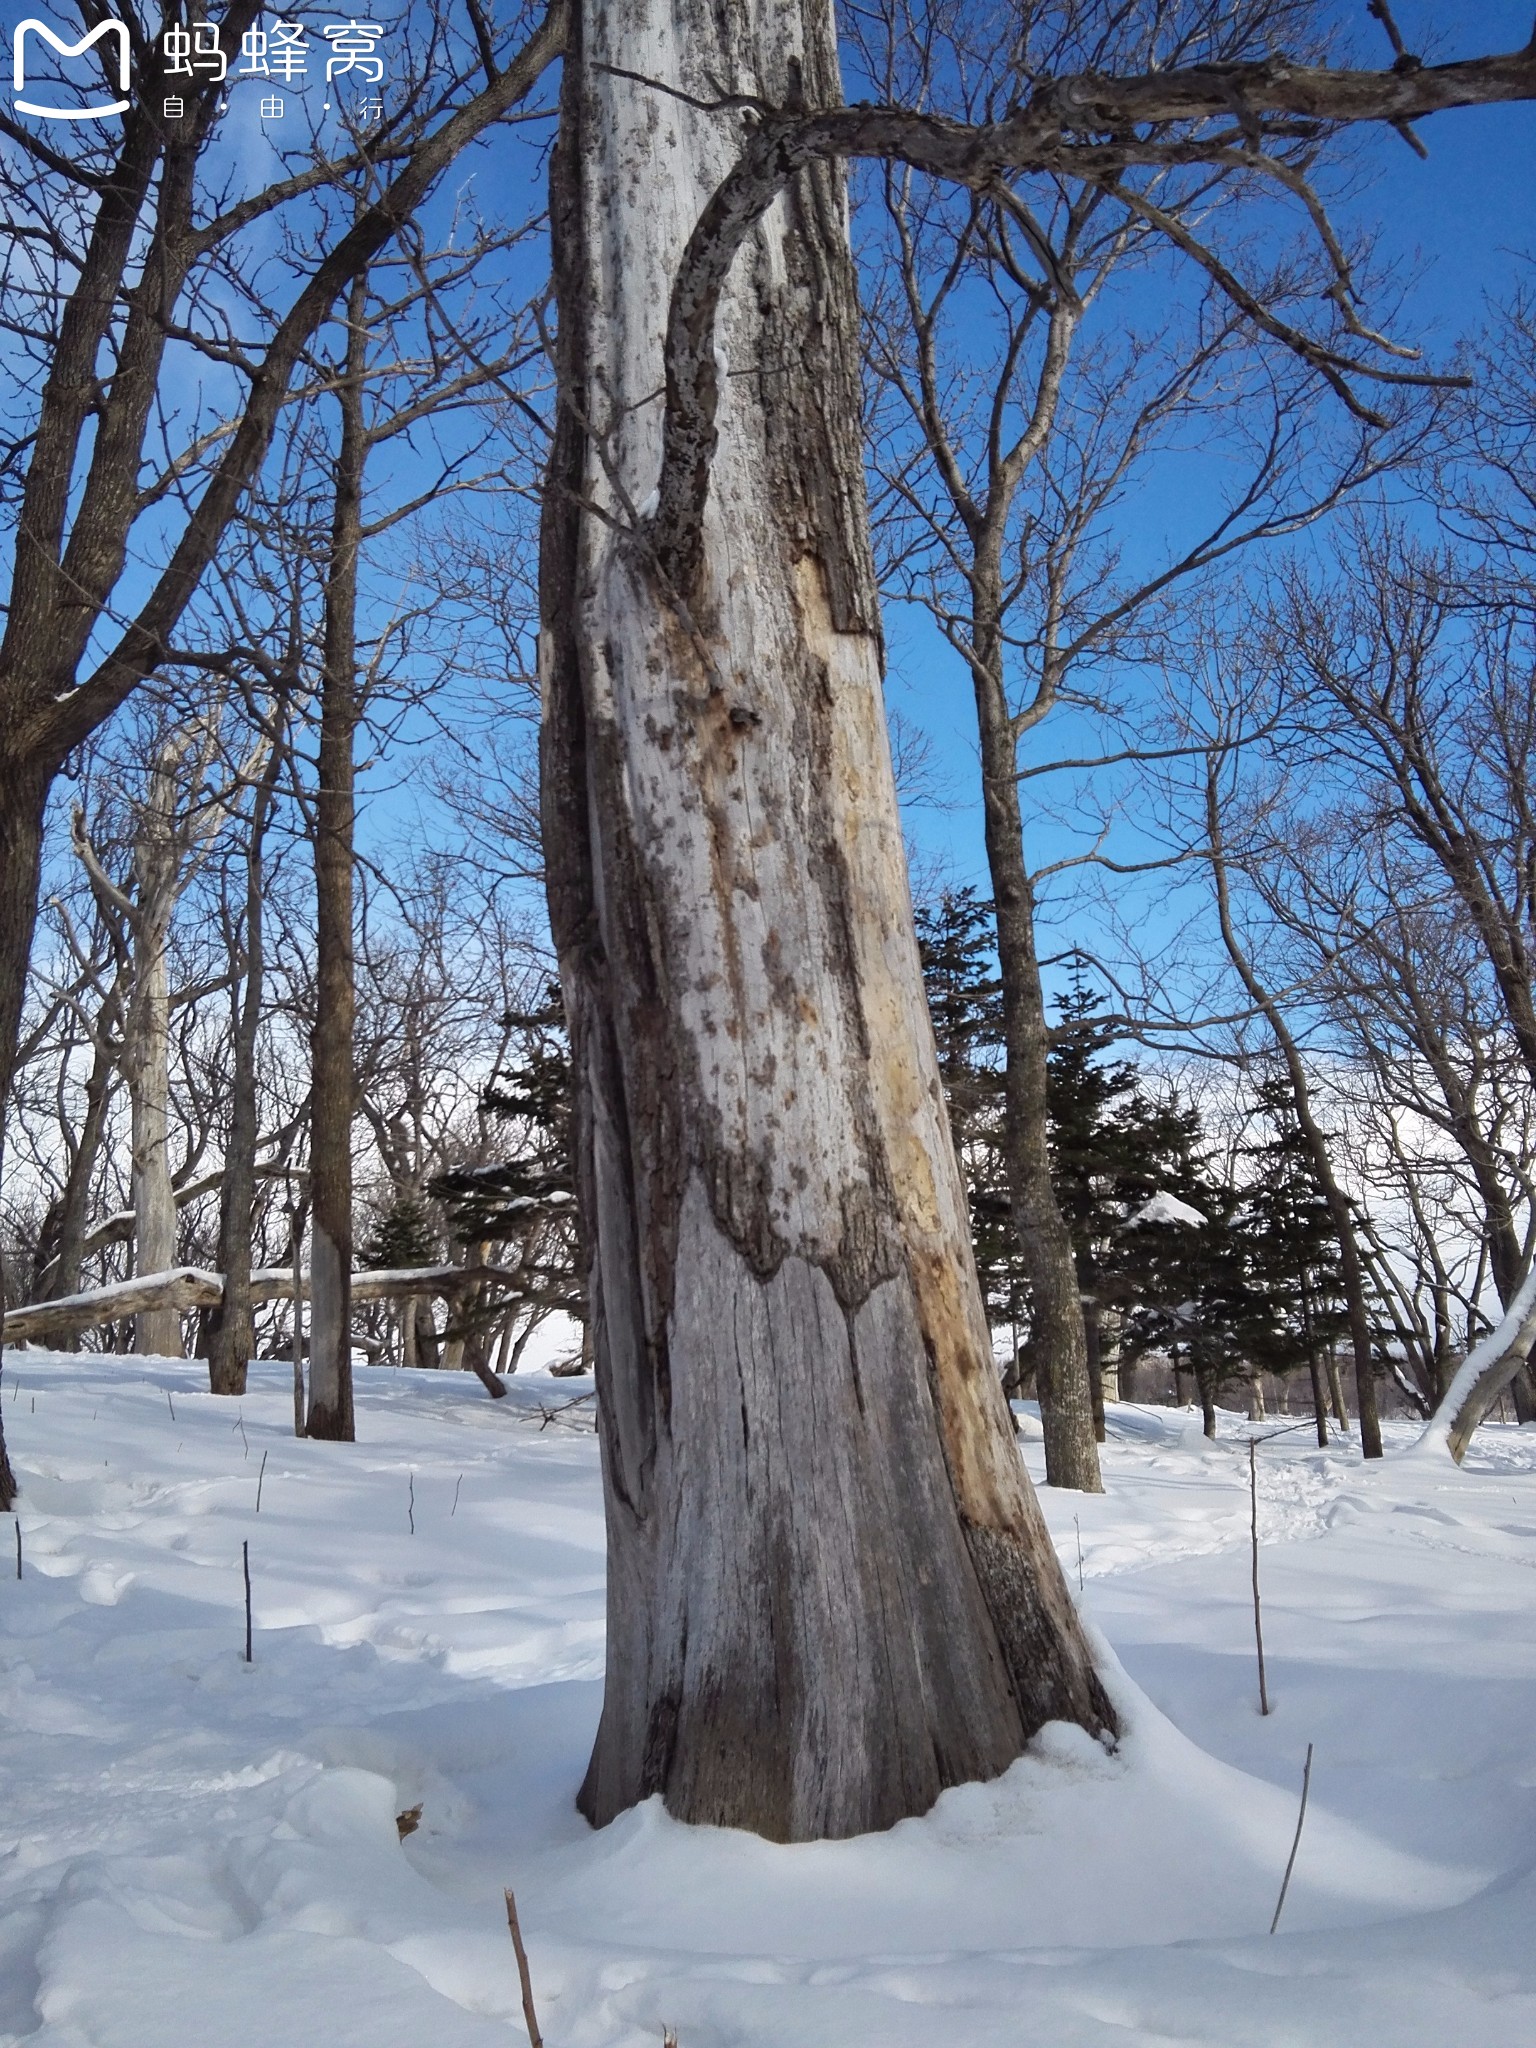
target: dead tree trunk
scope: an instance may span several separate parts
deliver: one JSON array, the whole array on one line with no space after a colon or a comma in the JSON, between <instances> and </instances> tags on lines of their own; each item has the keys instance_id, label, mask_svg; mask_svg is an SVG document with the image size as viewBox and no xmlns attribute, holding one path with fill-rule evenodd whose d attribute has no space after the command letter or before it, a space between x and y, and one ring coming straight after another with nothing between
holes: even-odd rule
<instances>
[{"instance_id":1,"label":"dead tree trunk","mask_svg":"<svg viewBox=\"0 0 1536 2048\"><path fill-rule=\"evenodd\" d=\"M175 1265L177 1215L169 1162L169 993L165 933L147 935L135 974L135 991L123 1053L131 1106L131 1147L135 1270L140 1273L163 1272ZM135 1320L135 1349L141 1353L180 1357L183 1347L179 1316L174 1311L154 1309L141 1312Z\"/></svg>"},{"instance_id":2,"label":"dead tree trunk","mask_svg":"<svg viewBox=\"0 0 1536 2048\"><path fill-rule=\"evenodd\" d=\"M176 1264L177 1215L169 1154L170 1029L169 940L171 921L182 886L183 847L178 827L179 766L189 738L181 731L156 751L134 841L135 897L128 916L132 948L132 984L123 1037L123 1066L131 1106L131 1181L134 1216L134 1272L141 1274L165 1272ZM173 1309L145 1309L135 1318L135 1349L141 1353L179 1357L183 1350L180 1317Z\"/></svg>"},{"instance_id":3,"label":"dead tree trunk","mask_svg":"<svg viewBox=\"0 0 1536 2048\"><path fill-rule=\"evenodd\" d=\"M725 89L824 103L838 94L830 15L820 1L711 7L650 1L622 12L584 8L568 65L552 193L563 395L543 535L544 804L551 914L581 1091L578 1153L599 1386L609 1546L608 1671L602 1722L579 1804L596 1824L656 1791L679 1818L747 1827L781 1840L850 1835L925 1809L947 1784L998 1773L1051 1717L1108 1733L1115 1724L1020 1461L990 1351L921 981L880 693L881 642L863 506L854 294L841 179L822 168L800 177L749 242L727 294L716 361L730 360L698 572L679 593L638 525L659 463L660 317L685 237L737 150L740 118L688 105L621 69L713 101Z\"/></svg>"},{"instance_id":4,"label":"dead tree trunk","mask_svg":"<svg viewBox=\"0 0 1536 2048\"><path fill-rule=\"evenodd\" d=\"M354 1050L355 979L353 942L354 746L358 713L356 619L366 437L364 414L367 272L355 279L348 296L346 360L338 388L341 417L325 600L324 651L315 824L316 930L316 1009L312 1040L311 1148L312 1270L308 1436L350 1442L355 1436L351 1366L352 1177L351 1134L356 1097Z\"/></svg>"}]
</instances>

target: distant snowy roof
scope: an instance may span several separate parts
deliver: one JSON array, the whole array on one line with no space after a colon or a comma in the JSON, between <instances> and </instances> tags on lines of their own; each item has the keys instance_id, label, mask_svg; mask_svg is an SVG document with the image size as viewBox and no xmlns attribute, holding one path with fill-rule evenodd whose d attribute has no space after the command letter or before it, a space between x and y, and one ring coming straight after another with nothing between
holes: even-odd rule
<instances>
[{"instance_id":1,"label":"distant snowy roof","mask_svg":"<svg viewBox=\"0 0 1536 2048\"><path fill-rule=\"evenodd\" d=\"M1192 1206L1164 1191L1159 1191L1128 1219L1128 1227L1146 1224L1179 1224L1204 1227L1209 1221L1207 1216Z\"/></svg>"}]
</instances>

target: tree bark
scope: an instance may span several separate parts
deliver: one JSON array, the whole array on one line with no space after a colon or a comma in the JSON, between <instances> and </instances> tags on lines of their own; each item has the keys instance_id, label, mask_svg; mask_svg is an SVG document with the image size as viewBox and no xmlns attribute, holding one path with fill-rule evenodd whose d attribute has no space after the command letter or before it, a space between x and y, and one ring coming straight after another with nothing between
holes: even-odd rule
<instances>
[{"instance_id":1,"label":"tree bark","mask_svg":"<svg viewBox=\"0 0 1536 2048\"><path fill-rule=\"evenodd\" d=\"M256 1181L255 1158L258 1140L258 1117L256 1056L264 987L264 881L263 840L284 752L274 745L253 797L246 862L246 899L244 909L245 982L234 1020L231 1079L231 1114L221 1189L218 1262L224 1290L209 1319L207 1350L211 1392L243 1396L254 1342L251 1242Z\"/></svg>"},{"instance_id":2,"label":"tree bark","mask_svg":"<svg viewBox=\"0 0 1536 2048\"><path fill-rule=\"evenodd\" d=\"M1322 1370L1315 1349L1308 1352L1308 1364L1312 1393L1317 1442L1320 1449L1328 1446L1327 1405L1323 1384Z\"/></svg>"},{"instance_id":3,"label":"tree bark","mask_svg":"<svg viewBox=\"0 0 1536 2048\"><path fill-rule=\"evenodd\" d=\"M980 739L985 841L995 914L1005 1041L1005 1155L1014 1228L1029 1280L1031 1301L1030 1351L1035 1367L1049 1484L1092 1492L1102 1491L1087 1343L1074 1248L1054 1191L1048 1141L1048 1026L1036 944L1034 890L1025 859L1018 779L1018 749L1002 679L1001 633L980 619L973 635L980 643L973 669Z\"/></svg>"},{"instance_id":4,"label":"tree bark","mask_svg":"<svg viewBox=\"0 0 1536 2048\"><path fill-rule=\"evenodd\" d=\"M134 1217L134 1271L140 1275L167 1271L176 1264L177 1215L169 1156L169 1065L170 1009L168 949L170 919L178 891L174 809L176 786L171 765L163 756L156 761L134 849L138 884L136 912L132 922L133 986L124 1035L123 1066L131 1103L131 1180ZM141 1354L182 1356L181 1318L173 1309L143 1310L135 1319L134 1349Z\"/></svg>"},{"instance_id":5,"label":"tree bark","mask_svg":"<svg viewBox=\"0 0 1536 2048\"><path fill-rule=\"evenodd\" d=\"M311 1144L312 1274L308 1436L349 1442L355 1439L351 1361L352 1175L351 1132L356 1096L354 1065L355 970L353 944L354 746L358 712L356 624L363 479L367 448L363 386L366 352L367 271L356 278L348 295L346 361L338 389L341 418L326 591L315 841L316 911L316 1012L312 1040Z\"/></svg>"},{"instance_id":6,"label":"tree bark","mask_svg":"<svg viewBox=\"0 0 1536 2048\"><path fill-rule=\"evenodd\" d=\"M10 1098L36 913L45 805L50 778L22 759L0 748L0 783L6 800L0 803L0 1172L3 1176L4 1110ZM0 1513L10 1510L18 1491L6 1444L0 1403ZM0 1284L0 1364L3 1368L5 1327L3 1284Z\"/></svg>"},{"instance_id":7,"label":"tree bark","mask_svg":"<svg viewBox=\"0 0 1536 2048\"><path fill-rule=\"evenodd\" d=\"M1203 1435L1208 1439L1215 1440L1217 1436L1217 1418L1214 1382L1206 1372L1196 1370L1196 1380L1202 1416Z\"/></svg>"},{"instance_id":8,"label":"tree bark","mask_svg":"<svg viewBox=\"0 0 1536 2048\"><path fill-rule=\"evenodd\" d=\"M795 1839L850 1835L925 1809L947 1784L998 1773L1051 1717L1109 1733L1115 1724L1017 1453L990 1350L924 1000L880 697L880 637L862 494L854 293L841 180L823 169L801 178L752 238L724 312L720 349L731 358L699 572L685 593L669 588L632 517L659 472L660 309L692 221L735 154L738 124L614 74L617 66L712 99L726 89L827 102L838 92L830 17L823 3L602 7L588 0L568 65L552 189L562 396L542 546L543 783L551 915L580 1086L578 1176L588 1250L608 1528L608 1669L602 1722L579 1804L595 1824L657 1791L675 1816Z\"/></svg>"},{"instance_id":9,"label":"tree bark","mask_svg":"<svg viewBox=\"0 0 1536 2048\"><path fill-rule=\"evenodd\" d=\"M290 1209L291 1296L293 1307L291 1341L292 1386L295 1438L302 1438L305 1434L307 1397L305 1384L303 1312L304 1278L302 1247L305 1224L304 1206L296 1201Z\"/></svg>"},{"instance_id":10,"label":"tree bark","mask_svg":"<svg viewBox=\"0 0 1536 2048\"><path fill-rule=\"evenodd\" d=\"M78 1291L85 1250L91 1189L104 1135L116 1055L109 1036L107 1018L110 1001L96 1021L92 1068L86 1082L84 1114L78 1128L61 1205L57 1248L47 1276L45 1294L59 1297ZM64 1348L74 1348L72 1339Z\"/></svg>"}]
</instances>

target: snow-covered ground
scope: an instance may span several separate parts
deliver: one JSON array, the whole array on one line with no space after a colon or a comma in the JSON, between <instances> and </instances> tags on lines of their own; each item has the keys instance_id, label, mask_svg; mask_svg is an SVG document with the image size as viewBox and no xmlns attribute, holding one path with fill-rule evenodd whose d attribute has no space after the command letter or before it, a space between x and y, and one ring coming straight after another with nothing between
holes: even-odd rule
<instances>
[{"instance_id":1,"label":"snow-covered ground","mask_svg":"<svg viewBox=\"0 0 1536 2048\"><path fill-rule=\"evenodd\" d=\"M504 2048L525 2039L501 1887L515 1886L549 2048L658 2048L666 2024L685 2048L1248 2048L1530 2048L1536 2030L1536 1430L1484 1429L1462 1473L1442 1459L1319 1454L1299 1431L1260 1450L1262 1566L1272 1716L1256 1711L1243 1423L1207 1447L1194 1416L1131 1406L1114 1413L1104 1498L1043 1494L1063 1560L1119 1661L1128 1735L1116 1757L1058 1728L996 1785L951 1792L929 1816L858 1842L789 1848L674 1824L653 1803L594 1836L571 1807L598 1711L602 1654L602 1530L595 1443L581 1382L523 1374L494 1406L468 1375L361 1373L356 1447L295 1443L285 1368L260 1367L242 1403L200 1393L198 1366L18 1353L7 1360L5 1424L22 1482L23 1578L0 1556L0 2043L63 2048ZM1316 1746L1311 1804L1279 1935L1268 1935L1310 1741ZM254 1663L244 1663L242 1540L254 1579ZM421 1828L401 1843L394 1816L420 1803Z\"/></svg>"}]
</instances>

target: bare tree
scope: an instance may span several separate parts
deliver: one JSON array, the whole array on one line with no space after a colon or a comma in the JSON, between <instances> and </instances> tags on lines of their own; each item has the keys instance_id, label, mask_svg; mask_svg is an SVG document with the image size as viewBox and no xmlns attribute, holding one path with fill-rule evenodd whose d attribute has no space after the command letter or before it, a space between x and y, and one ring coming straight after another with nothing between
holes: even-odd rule
<instances>
[{"instance_id":1,"label":"bare tree","mask_svg":"<svg viewBox=\"0 0 1536 2048\"><path fill-rule=\"evenodd\" d=\"M441 430L451 414L485 410L541 350L491 294L488 311L471 305L487 255L505 248L508 238L480 230L429 251L408 235L400 259L359 272L348 291L343 355L331 380L341 416L331 475L331 518L325 546L314 830L317 927L311 1100L312 1308L308 1435L351 1441L354 1432L351 1374L352 1132L357 1096L353 1050L355 999L353 872L355 853L355 741L394 634L388 629L368 643L359 615L365 551L430 505L486 482L474 463L499 421L484 428L468 447L440 452L430 484L384 506L367 499L367 471L378 454L421 430ZM512 461L514 444L503 428L500 462Z\"/></svg>"},{"instance_id":2,"label":"bare tree","mask_svg":"<svg viewBox=\"0 0 1536 2048\"><path fill-rule=\"evenodd\" d=\"M1262 182L1307 195L1320 150L1317 135L1276 137L1268 151L1209 149L1191 162L1153 152L1109 176L1071 164L958 192L901 164L885 168L876 215L885 221L869 354L888 583L927 610L968 671L976 707L983 818L1007 1030L1007 1153L1016 1232L1028 1271L1049 1481L1097 1488L1090 1416L1103 1414L1096 1350L1085 1328L1068 1233L1052 1186L1045 1117L1049 1028L1038 929L1051 879L1073 865L1031 859L1043 784L1042 729L1060 712L1076 713L1067 752L1081 754L1083 727L1113 725L1115 668L1133 672L1164 630L1171 595L1246 549L1307 527L1420 444L1427 424L1386 355L1318 358L1292 324L1309 295L1337 301L1343 335L1364 287L1314 200L1315 250L1281 250L1251 287L1238 287L1230 254ZM886 6L863 16L862 54L888 93L925 101L948 74L962 72L971 107L1008 101L1017 76L1239 62L1269 48L1318 48L1323 12L1305 0L1128 11L1086 1L1025 16L1015 39L997 38L988 16L942 15L916 40L905 8ZM1182 505L1162 561L1128 574L1110 540L1123 505L1159 495L1158 450L1200 442L1224 450L1223 481L1203 506ZM1392 427L1353 387L1384 374L1395 384ZM1332 396L1356 416L1341 430Z\"/></svg>"},{"instance_id":3,"label":"bare tree","mask_svg":"<svg viewBox=\"0 0 1536 2048\"><path fill-rule=\"evenodd\" d=\"M217 1264L224 1290L204 1332L212 1392L243 1395L255 1338L251 1289L253 1220L259 1123L257 1050L265 986L265 841L284 761L284 735L274 730L263 767L252 792L244 855L244 901L241 928L230 933L232 955L238 945L244 974L231 980L231 1027L230 1114L221 1181ZM274 706L272 717L280 722L283 706Z\"/></svg>"},{"instance_id":4,"label":"bare tree","mask_svg":"<svg viewBox=\"0 0 1536 2048\"><path fill-rule=\"evenodd\" d=\"M1529 1233L1517 1231L1518 1175L1507 1159L1508 1114L1501 1105L1502 1046L1521 1075L1520 1097L1536 1086L1536 949L1533 945L1532 890L1536 844L1529 779L1536 720L1529 627L1502 595L1479 604L1476 567L1409 540L1399 532L1363 529L1334 578L1290 577L1284 592L1275 660L1283 667L1303 743L1319 758L1338 761L1354 794L1354 815L1338 862L1303 882L1299 901L1332 895L1335 920L1366 932L1364 946L1340 959L1336 980L1377 982L1367 1041L1378 1072L1386 1068L1392 1034L1411 1046L1419 1070L1432 1078L1435 1102L1422 1105L1454 1137L1479 1193L1492 1280L1505 1310L1513 1304L1530 1262ZM1464 1398L1456 1428L1468 1434L1524 1363L1502 1356ZM1477 1001L1455 970L1470 946L1486 1001Z\"/></svg>"},{"instance_id":5,"label":"bare tree","mask_svg":"<svg viewBox=\"0 0 1536 2048\"><path fill-rule=\"evenodd\" d=\"M183 117L170 121L153 93L134 99L115 128L91 121L64 148L3 115L8 373L21 385L0 467L15 548L0 656L0 768L8 798L0 817L0 1105L9 1095L32 931L47 793L61 765L172 652L179 625L243 495L260 471L302 353L354 276L391 241L466 148L528 95L558 53L565 29L562 0L528 34L492 29L479 6L467 5L462 30L448 0L430 14L419 73L396 114L334 160L318 142L312 161L237 196L214 151L221 83L201 76L185 86ZM219 392L240 391L222 417L178 409L173 394L189 362L219 365ZM156 33L148 8L124 4L121 15L146 77L154 70ZM129 565L134 543L155 527L157 568L144 595ZM258 0L233 0L219 26L233 48L260 12ZM386 167L373 197L339 210L326 204L365 183L374 163ZM275 258L274 219L293 220L292 247Z\"/></svg>"},{"instance_id":6,"label":"bare tree","mask_svg":"<svg viewBox=\"0 0 1536 2048\"><path fill-rule=\"evenodd\" d=\"M231 774L229 787L223 789L223 721L217 710L173 727L155 742L142 801L136 805L132 831L132 880L114 881L92 842L78 807L71 822L74 842L129 976L123 1012L120 1058L132 1107L132 1181L135 1270L141 1275L165 1272L176 1263L177 1213L170 1150L170 932L177 905L260 761L254 756ZM178 1316L171 1310L145 1309L136 1319L135 1344L141 1352L179 1356L183 1347Z\"/></svg>"}]
</instances>

